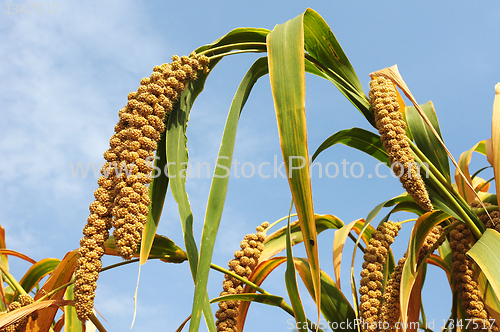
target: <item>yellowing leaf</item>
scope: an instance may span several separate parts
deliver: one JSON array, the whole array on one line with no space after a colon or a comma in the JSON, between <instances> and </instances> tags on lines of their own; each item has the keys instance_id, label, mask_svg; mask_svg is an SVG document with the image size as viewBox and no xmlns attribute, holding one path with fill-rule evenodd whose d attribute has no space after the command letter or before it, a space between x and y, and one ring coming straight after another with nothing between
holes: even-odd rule
<instances>
[{"instance_id":1,"label":"yellowing leaf","mask_svg":"<svg viewBox=\"0 0 500 332\"><path fill-rule=\"evenodd\" d=\"M473 152L476 151L480 144L484 144L484 140L475 145L470 149L462 153L459 159L458 164L459 167L466 179L470 182L472 181L469 171L469 166ZM476 196L471 188L465 184L465 183L457 168L455 171L455 179L457 186L458 191L462 197L464 197L469 204L474 200ZM474 190L476 188L473 183Z\"/></svg>"},{"instance_id":2,"label":"yellowing leaf","mask_svg":"<svg viewBox=\"0 0 500 332\"><path fill-rule=\"evenodd\" d=\"M491 151L493 155L493 164L494 174L496 179L500 179L500 153L498 153L500 146L500 82L495 87L495 97L493 107L492 126L491 147ZM496 181L496 194L500 193L500 181Z\"/></svg>"}]
</instances>

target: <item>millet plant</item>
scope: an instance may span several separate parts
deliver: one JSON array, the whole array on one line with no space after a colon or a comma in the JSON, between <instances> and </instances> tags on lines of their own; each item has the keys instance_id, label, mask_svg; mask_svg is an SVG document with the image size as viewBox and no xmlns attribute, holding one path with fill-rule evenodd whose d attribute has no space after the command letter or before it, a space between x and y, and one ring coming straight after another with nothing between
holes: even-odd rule
<instances>
[{"instance_id":1,"label":"millet plant","mask_svg":"<svg viewBox=\"0 0 500 332\"><path fill-rule=\"evenodd\" d=\"M188 56L173 56L171 62L157 66L124 101L105 159L86 224L82 221L83 233L79 249L67 253L63 260L47 259L35 262L20 253L6 249L4 230L0 234L0 266L2 273L0 331L84 331L86 322L90 320L100 332L105 330L94 312L94 299L100 273L133 262L143 264L149 259L159 259L167 263L188 263L195 283L191 317L179 322L179 330L198 331L203 314L209 331L242 331L251 301L273 306L270 310L283 310L293 316L299 331L319 331L321 314L334 331L347 330L369 332L427 328L421 298L423 284L427 263L445 270L453 296L450 301L451 316L445 328L454 331L497 331L500 318L500 218L496 194L488 192L489 182L478 177L483 168L470 176L469 165L473 151L485 155L496 176L500 176L500 84L495 87L491 139L479 142L455 160L444 144L432 102L419 105L395 66L371 72L370 92L365 94L359 79L330 28L317 12L309 9L302 14L272 29L240 28L231 31L213 43L199 47ZM295 214L290 213L274 223L256 222L256 233L244 236L227 269L211 263L226 196L239 117L256 81L269 74L281 147ZM210 74L225 57L249 52L263 54L249 69L236 92L228 114L206 208L201 241L197 243L194 238L192 213L185 186L188 155L186 140L189 112ZM367 217L346 224L332 214L314 214L309 164L325 150L339 143L357 149L386 164L399 178L405 192L376 206ZM305 112L305 72L330 81L367 120L372 129L351 128L330 134L309 158ZM183 248L156 232L168 187L178 205L184 240ZM321 269L318 253L318 234L334 228L334 277L330 276ZM340 289L340 266L345 242L354 241L351 269L351 301ZM286 264L285 281L288 295L272 294L259 286L280 264ZM19 282L9 273L7 255L17 256L34 264ZM394 257L390 246L403 227L413 227L407 249L402 257ZM314 317L306 317L298 288L297 272L317 307ZM210 268L224 275L220 296L211 299L207 287ZM416 223L390 221L392 215L400 210L415 214ZM103 255L122 256L124 262L103 268L101 261ZM359 284L354 276L355 254L363 255ZM292 245L304 245L306 257L293 257ZM382 207L390 208L390 212L371 226ZM213 313L210 304L217 302L220 308ZM348 321L359 323L352 325L340 324ZM406 105L402 93L412 105ZM500 191L500 183L496 182L496 192Z\"/></svg>"}]
</instances>

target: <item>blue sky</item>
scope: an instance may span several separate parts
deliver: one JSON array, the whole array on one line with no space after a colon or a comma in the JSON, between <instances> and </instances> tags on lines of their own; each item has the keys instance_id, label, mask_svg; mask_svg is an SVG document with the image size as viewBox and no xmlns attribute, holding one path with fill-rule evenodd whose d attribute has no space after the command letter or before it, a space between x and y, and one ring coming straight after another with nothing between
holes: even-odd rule
<instances>
[{"instance_id":1,"label":"blue sky","mask_svg":"<svg viewBox=\"0 0 500 332\"><path fill-rule=\"evenodd\" d=\"M197 47L212 42L236 27L261 27L270 29L300 14L308 7L317 11L330 26L350 60L367 92L370 72L396 64L419 103L434 101L444 139L455 158L480 140L489 138L494 86L500 79L500 47L497 41L500 30L500 4L495 1L424 1L414 2L322 1L184 2L156 1L59 2L56 14L38 14L7 14L7 8L14 12L14 3L3 1L0 8L0 86L0 223L6 230L7 246L38 260L48 257L60 258L77 247L97 183L93 175L73 177L70 164L100 164L117 120L117 111L125 105L127 93L137 90L140 79L149 76L154 66L170 61L172 55L188 54ZM243 237L263 221L274 221L288 213L290 198L286 178L231 178L220 231L212 262L225 267ZM231 56L219 63L209 77L205 89L192 110L188 130L188 147L191 162L212 162L217 154L228 109L240 81L258 54ZM188 264L174 265L154 261L144 265L141 275L135 331L173 331L190 313L193 288ZM377 204L401 193L402 189L397 179L344 178L340 175L334 178L312 179L315 213L335 215L347 222L364 217ZM281 156L268 76L257 83L241 116L234 156L238 161L259 164ZM373 130L360 113L329 82L307 75L306 104L310 153L332 133L355 126ZM126 331L131 325L138 265L130 265L101 274L95 306L116 331ZM444 273L431 267L423 294L429 320L434 318L437 331L449 314L451 298ZM287 330L289 316L277 308L253 304L247 320L247 330ZM193 178L186 182L193 211L196 239L200 237L210 180ZM177 208L169 191L158 231L184 248ZM320 163L361 162L366 170L375 168L376 162L356 151L337 145L319 156ZM334 234L330 230L319 237L320 257L323 269L333 275L331 251ZM262 285L271 293L286 297L282 268ZM411 228L407 223L394 246L396 257L402 257ZM352 247L346 246L342 288L350 300L348 272ZM213 271L209 283L210 298L217 296L221 290L222 275ZM13 273L19 278L30 265L11 258ZM475 168L487 165L484 157L476 156L472 163ZM305 300L306 311L313 317L314 307L311 301ZM105 258L105 265L118 262L118 258ZM294 252L300 256L304 252L297 247ZM408 215L395 215L403 221Z\"/></svg>"}]
</instances>

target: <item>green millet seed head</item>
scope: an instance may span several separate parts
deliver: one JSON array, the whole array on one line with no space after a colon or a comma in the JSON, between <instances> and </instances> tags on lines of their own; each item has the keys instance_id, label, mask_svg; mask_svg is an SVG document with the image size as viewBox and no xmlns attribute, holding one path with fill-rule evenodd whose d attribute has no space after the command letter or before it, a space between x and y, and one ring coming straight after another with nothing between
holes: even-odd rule
<instances>
[{"instance_id":1,"label":"green millet seed head","mask_svg":"<svg viewBox=\"0 0 500 332\"><path fill-rule=\"evenodd\" d=\"M406 126L399 108L396 89L391 81L382 77L377 77L370 82L370 103L373 109L377 128L392 165L394 171L399 177L404 188L417 203L426 211L432 211L433 208L423 181L421 177L405 135ZM402 171L400 165L404 166Z\"/></svg>"}]
</instances>

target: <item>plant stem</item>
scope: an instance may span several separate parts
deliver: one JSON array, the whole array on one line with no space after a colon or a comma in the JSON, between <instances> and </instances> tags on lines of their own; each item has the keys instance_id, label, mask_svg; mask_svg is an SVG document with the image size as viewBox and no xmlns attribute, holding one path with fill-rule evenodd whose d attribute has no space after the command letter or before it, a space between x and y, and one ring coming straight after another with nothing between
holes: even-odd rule
<instances>
[{"instance_id":1,"label":"plant stem","mask_svg":"<svg viewBox=\"0 0 500 332\"><path fill-rule=\"evenodd\" d=\"M132 263L138 262L141 259L137 258L136 259L132 259L127 261L123 261L115 264L110 265L106 267L103 267L100 272L103 272L110 269L124 265L126 265Z\"/></svg>"},{"instance_id":2,"label":"plant stem","mask_svg":"<svg viewBox=\"0 0 500 332\"><path fill-rule=\"evenodd\" d=\"M105 328L103 327L101 323L93 313L89 316L90 321L94 324L94 326L101 332L107 332Z\"/></svg>"}]
</instances>

